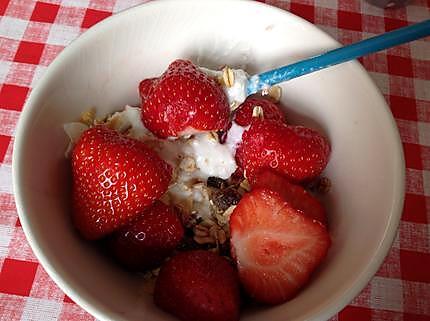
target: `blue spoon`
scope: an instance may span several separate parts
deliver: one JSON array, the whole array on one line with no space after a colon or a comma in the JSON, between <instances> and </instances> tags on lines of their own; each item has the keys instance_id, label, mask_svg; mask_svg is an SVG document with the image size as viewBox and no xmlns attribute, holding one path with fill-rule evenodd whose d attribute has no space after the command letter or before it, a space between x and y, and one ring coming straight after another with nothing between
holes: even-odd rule
<instances>
[{"instance_id":1,"label":"blue spoon","mask_svg":"<svg viewBox=\"0 0 430 321\"><path fill-rule=\"evenodd\" d=\"M372 53L392 47L430 35L430 19L410 26L405 27L377 36L346 46L332 50L317 56L259 74L250 77L247 84L247 96L256 93L261 90L270 86L307 74L338 64Z\"/></svg>"}]
</instances>

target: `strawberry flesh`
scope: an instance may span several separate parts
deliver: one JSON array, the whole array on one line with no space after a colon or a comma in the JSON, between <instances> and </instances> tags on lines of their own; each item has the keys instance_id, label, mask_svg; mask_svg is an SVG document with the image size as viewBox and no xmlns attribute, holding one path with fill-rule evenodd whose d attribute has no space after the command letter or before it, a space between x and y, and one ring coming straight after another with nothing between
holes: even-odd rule
<instances>
[{"instance_id":1,"label":"strawberry flesh","mask_svg":"<svg viewBox=\"0 0 430 321\"><path fill-rule=\"evenodd\" d=\"M85 131L77 143L72 153L73 193L73 220L75 225L84 237L88 239L98 239L131 222L166 191L172 176L172 168L160 158L142 142L124 136L104 126L96 126Z\"/></svg>"},{"instance_id":2,"label":"strawberry flesh","mask_svg":"<svg viewBox=\"0 0 430 321\"><path fill-rule=\"evenodd\" d=\"M132 270L141 271L158 267L173 251L178 245L182 239L184 234L184 229L178 215L173 207L166 205L157 200L153 205L142 213L137 220L123 227L119 230L114 232L109 242L112 254L121 264Z\"/></svg>"},{"instance_id":3,"label":"strawberry flesh","mask_svg":"<svg viewBox=\"0 0 430 321\"><path fill-rule=\"evenodd\" d=\"M246 194L235 209L230 219L232 257L236 260L241 282L245 290L249 296L259 302L267 304L280 304L294 297L297 293L308 281L312 273L324 259L331 243L329 235L325 227L317 221L313 220L292 208L290 204L284 201L277 193L267 189L257 188Z\"/></svg>"},{"instance_id":4,"label":"strawberry flesh","mask_svg":"<svg viewBox=\"0 0 430 321\"><path fill-rule=\"evenodd\" d=\"M284 175L289 179L296 182L300 182L312 179L320 175L328 163L330 151L330 147L326 138L313 129L297 126L288 125L272 120L262 120L254 122L248 130L243 133L242 140L237 149L235 157L239 167L244 169L247 178L252 182L258 172L264 169L271 169Z\"/></svg>"},{"instance_id":5,"label":"strawberry flesh","mask_svg":"<svg viewBox=\"0 0 430 321\"><path fill-rule=\"evenodd\" d=\"M189 61L185 60L177 60L170 64L167 70L148 88L146 83L140 85L140 90L142 98L142 121L147 128L160 138L175 137L196 133L202 131L209 131L226 130L230 123L230 111L227 98L220 85L213 79L208 76Z\"/></svg>"},{"instance_id":6,"label":"strawberry flesh","mask_svg":"<svg viewBox=\"0 0 430 321\"><path fill-rule=\"evenodd\" d=\"M251 124L255 118L253 115L253 111L255 106L260 106L263 111L263 118L265 119L277 121L281 122L281 123L285 121L285 117L279 106L267 99L259 97L248 97L239 107L236 111L234 121L241 126L247 126Z\"/></svg>"},{"instance_id":7,"label":"strawberry flesh","mask_svg":"<svg viewBox=\"0 0 430 321\"><path fill-rule=\"evenodd\" d=\"M240 294L238 277L237 272L227 260L219 255L209 251L199 250L182 252L173 257L162 266L156 282L154 294L154 301L157 306L181 319L185 321L234 321L239 320L240 300Z\"/></svg>"},{"instance_id":8,"label":"strawberry flesh","mask_svg":"<svg viewBox=\"0 0 430 321\"><path fill-rule=\"evenodd\" d=\"M317 198L316 198L306 191L302 186L290 183L288 179L283 176L278 174L271 170L263 170L256 175L255 183L251 186L254 188L266 188L276 192L296 210L325 225L327 224L327 216L324 208Z\"/></svg>"}]
</instances>

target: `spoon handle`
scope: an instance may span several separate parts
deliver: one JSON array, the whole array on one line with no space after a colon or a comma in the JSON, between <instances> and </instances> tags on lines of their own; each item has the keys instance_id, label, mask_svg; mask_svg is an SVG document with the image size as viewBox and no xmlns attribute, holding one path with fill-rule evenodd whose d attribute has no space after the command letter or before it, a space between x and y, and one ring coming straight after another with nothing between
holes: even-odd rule
<instances>
[{"instance_id":1,"label":"spoon handle","mask_svg":"<svg viewBox=\"0 0 430 321\"><path fill-rule=\"evenodd\" d=\"M285 66L278 68L250 77L247 87L247 95L255 93L266 87L270 86L313 72L363 56L372 53L425 37L430 35L430 19L419 23L389 32L346 46L335 49L314 57L310 58Z\"/></svg>"}]
</instances>

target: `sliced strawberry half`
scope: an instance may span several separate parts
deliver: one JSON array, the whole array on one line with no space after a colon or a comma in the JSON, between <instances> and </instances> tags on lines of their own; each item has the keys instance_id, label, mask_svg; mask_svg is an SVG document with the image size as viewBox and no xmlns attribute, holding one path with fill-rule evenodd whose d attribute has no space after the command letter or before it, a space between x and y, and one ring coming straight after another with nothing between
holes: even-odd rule
<instances>
[{"instance_id":1,"label":"sliced strawberry half","mask_svg":"<svg viewBox=\"0 0 430 321\"><path fill-rule=\"evenodd\" d=\"M256 106L260 106L262 110L262 114L261 117L265 119L278 121L282 123L286 120L284 114L278 105L267 99L260 97L248 97L238 108L235 113L234 119L236 123L242 126L247 126L251 124L253 120L253 111Z\"/></svg>"},{"instance_id":2,"label":"sliced strawberry half","mask_svg":"<svg viewBox=\"0 0 430 321\"><path fill-rule=\"evenodd\" d=\"M246 194L235 209L230 219L231 241L231 252L237 263L241 282L248 295L259 302L269 304L279 304L292 298L308 281L312 273L322 261L326 255L330 245L330 238L325 226L295 210L275 192L259 188Z\"/></svg>"},{"instance_id":3,"label":"sliced strawberry half","mask_svg":"<svg viewBox=\"0 0 430 321\"><path fill-rule=\"evenodd\" d=\"M215 80L204 73L188 60L177 60L170 64L167 70L151 85L149 80L140 85L140 90L142 98L142 120L145 126L160 138L177 137L203 131L215 131L228 129L230 122L230 110L226 96L221 87Z\"/></svg>"},{"instance_id":4,"label":"sliced strawberry half","mask_svg":"<svg viewBox=\"0 0 430 321\"><path fill-rule=\"evenodd\" d=\"M254 188L266 188L276 192L295 209L301 212L311 218L320 222L325 225L327 224L327 217L325 209L319 200L306 191L302 186L290 183L287 178L270 170L263 170L256 175L255 182L252 186Z\"/></svg>"}]
</instances>

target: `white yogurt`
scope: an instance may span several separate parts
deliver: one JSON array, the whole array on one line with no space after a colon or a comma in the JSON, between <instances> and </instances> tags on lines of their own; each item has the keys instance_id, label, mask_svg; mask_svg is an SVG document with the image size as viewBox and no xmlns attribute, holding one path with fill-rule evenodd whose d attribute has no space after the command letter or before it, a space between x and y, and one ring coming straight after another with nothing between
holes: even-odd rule
<instances>
[{"instance_id":1,"label":"white yogurt","mask_svg":"<svg viewBox=\"0 0 430 321\"><path fill-rule=\"evenodd\" d=\"M141 112L140 108L126 105L123 111L117 112L112 115L109 120L115 122L114 128L120 132L124 132L127 129L129 129L128 134L131 138L139 139L151 137L154 137L150 131L144 126L140 116Z\"/></svg>"},{"instance_id":2,"label":"white yogurt","mask_svg":"<svg viewBox=\"0 0 430 321\"><path fill-rule=\"evenodd\" d=\"M193 158L196 162L197 167L204 175L206 179L211 176L219 177L223 179L227 179L233 174L237 167L234 156L226 144L220 144L217 138L213 137L211 133L202 133L196 135L189 140L184 150L185 154Z\"/></svg>"},{"instance_id":3,"label":"white yogurt","mask_svg":"<svg viewBox=\"0 0 430 321\"><path fill-rule=\"evenodd\" d=\"M238 146L242 140L242 136L245 131L249 129L249 125L244 127L239 125L235 122L233 120L232 125L227 134L227 138L225 144L229 150L230 154L234 156L236 152L236 150Z\"/></svg>"}]
</instances>

